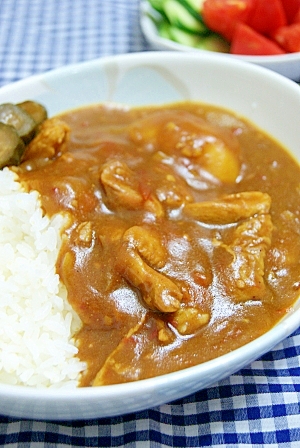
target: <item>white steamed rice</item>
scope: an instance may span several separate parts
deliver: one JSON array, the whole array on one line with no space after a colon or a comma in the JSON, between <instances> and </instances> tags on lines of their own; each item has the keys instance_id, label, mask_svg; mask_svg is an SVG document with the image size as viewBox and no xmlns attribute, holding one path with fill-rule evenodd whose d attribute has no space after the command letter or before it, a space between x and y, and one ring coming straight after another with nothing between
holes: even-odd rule
<instances>
[{"instance_id":1,"label":"white steamed rice","mask_svg":"<svg viewBox=\"0 0 300 448\"><path fill-rule=\"evenodd\" d=\"M61 241L60 234L64 218L57 214L52 220L43 215L37 192L25 193L13 172L6 168L0 172L0 383L23 385L38 387L76 387L79 376L85 365L76 358L77 349L71 336L80 328L80 320L67 301L66 289L61 283L55 269L55 265Z\"/></svg>"}]
</instances>

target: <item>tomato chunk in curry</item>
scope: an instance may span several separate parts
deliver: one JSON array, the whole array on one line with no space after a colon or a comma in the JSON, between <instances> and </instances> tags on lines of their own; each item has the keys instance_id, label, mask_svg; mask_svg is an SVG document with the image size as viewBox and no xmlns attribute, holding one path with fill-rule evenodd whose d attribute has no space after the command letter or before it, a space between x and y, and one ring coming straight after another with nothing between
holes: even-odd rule
<instances>
[{"instance_id":1,"label":"tomato chunk in curry","mask_svg":"<svg viewBox=\"0 0 300 448\"><path fill-rule=\"evenodd\" d=\"M290 155L275 141L248 122L223 109L195 103L187 102L156 107L130 108L110 105L96 105L68 112L44 122L37 137L31 142L17 171L22 182L30 189L37 189L41 194L42 206L47 214L65 213L68 219L63 234L63 242L57 263L57 270L68 291L68 300L82 319L82 327L76 336L80 358L87 363L87 369L81 379L81 386L114 384L147 378L195 365L231 351L258 337L275 325L292 306L299 295L300 213L300 168Z\"/></svg>"}]
</instances>

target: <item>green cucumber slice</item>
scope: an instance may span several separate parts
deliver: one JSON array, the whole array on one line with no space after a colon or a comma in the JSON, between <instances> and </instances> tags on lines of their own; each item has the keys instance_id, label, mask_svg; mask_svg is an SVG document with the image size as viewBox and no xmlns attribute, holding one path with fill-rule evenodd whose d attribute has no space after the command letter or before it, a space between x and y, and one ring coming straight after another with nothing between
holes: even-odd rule
<instances>
[{"instance_id":1,"label":"green cucumber slice","mask_svg":"<svg viewBox=\"0 0 300 448\"><path fill-rule=\"evenodd\" d=\"M192 33L202 34L206 35L208 33L208 29L203 23L200 16L196 18L187 10L185 6L183 6L179 0L165 0L164 7L164 11L171 25L172 25Z\"/></svg>"},{"instance_id":2,"label":"green cucumber slice","mask_svg":"<svg viewBox=\"0 0 300 448\"><path fill-rule=\"evenodd\" d=\"M199 35L190 33L179 28L174 26L170 26L169 29L169 33L171 40L182 45L193 47L197 48L200 43L201 38Z\"/></svg>"}]
</instances>

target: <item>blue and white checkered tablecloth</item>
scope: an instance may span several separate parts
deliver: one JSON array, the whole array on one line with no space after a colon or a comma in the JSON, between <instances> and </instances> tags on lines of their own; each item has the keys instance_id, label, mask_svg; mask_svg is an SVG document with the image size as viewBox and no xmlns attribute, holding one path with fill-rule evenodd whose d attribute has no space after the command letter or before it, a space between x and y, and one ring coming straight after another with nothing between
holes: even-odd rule
<instances>
[{"instance_id":1,"label":"blue and white checkered tablecloth","mask_svg":"<svg viewBox=\"0 0 300 448\"><path fill-rule=\"evenodd\" d=\"M300 448L300 329L272 351L231 377L189 397L138 413L118 417L85 421L43 422L15 419L0 415L0 446L15 448L70 447L200 447L245 448L262 446L267 447ZM113 54L149 50L139 27L139 0L0 0L0 86L34 74L65 65Z\"/></svg>"}]
</instances>

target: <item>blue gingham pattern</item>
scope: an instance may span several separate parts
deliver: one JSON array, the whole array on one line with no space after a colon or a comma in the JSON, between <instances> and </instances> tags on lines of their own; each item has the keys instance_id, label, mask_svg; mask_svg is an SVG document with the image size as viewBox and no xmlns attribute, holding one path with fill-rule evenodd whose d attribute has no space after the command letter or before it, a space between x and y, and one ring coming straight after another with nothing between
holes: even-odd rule
<instances>
[{"instance_id":1,"label":"blue gingham pattern","mask_svg":"<svg viewBox=\"0 0 300 448\"><path fill-rule=\"evenodd\" d=\"M146 50L147 45L142 35L139 24L139 4L137 0L0 0L0 85L26 77L34 73L38 73L64 65L92 59L107 55Z\"/></svg>"},{"instance_id":2,"label":"blue gingham pattern","mask_svg":"<svg viewBox=\"0 0 300 448\"><path fill-rule=\"evenodd\" d=\"M207 389L175 402L134 414L98 420L59 422L42 422L16 419L0 416L0 446L25 448L30 447L42 448L89 447L212 447L229 448L233 447L300 448L300 329L272 351L241 371ZM139 24L139 0L0 0L0 86L25 77L61 66L113 54L149 50L142 35Z\"/></svg>"}]
</instances>

